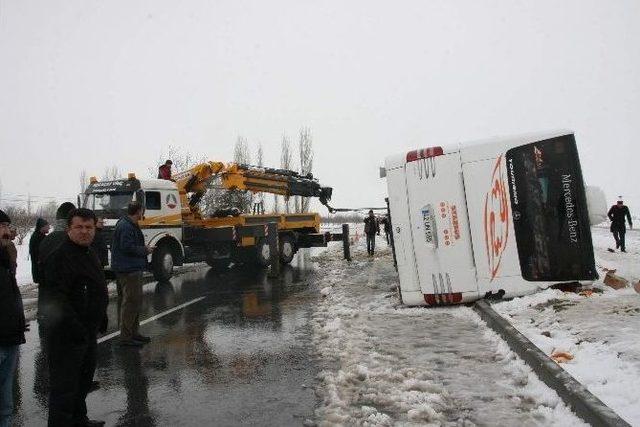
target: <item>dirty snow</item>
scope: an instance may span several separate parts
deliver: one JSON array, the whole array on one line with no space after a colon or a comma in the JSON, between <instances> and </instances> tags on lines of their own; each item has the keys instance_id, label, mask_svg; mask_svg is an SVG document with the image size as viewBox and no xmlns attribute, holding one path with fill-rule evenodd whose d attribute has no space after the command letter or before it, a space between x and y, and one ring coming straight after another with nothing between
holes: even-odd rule
<instances>
[{"instance_id":1,"label":"dirty snow","mask_svg":"<svg viewBox=\"0 0 640 427\"><path fill-rule=\"evenodd\" d=\"M588 297L551 289L532 295L496 304L492 306L549 356L554 350L570 352L575 359L560 365L595 395L631 424L640 426L640 343L638 339L640 328L640 296L631 288L616 291L599 282L594 285L595 293ZM593 238L596 260L600 268L615 268L619 274L633 283L640 279L640 233L630 230L627 234L627 253L610 253L606 249L615 245L608 228L593 227Z\"/></svg>"},{"instance_id":2,"label":"dirty snow","mask_svg":"<svg viewBox=\"0 0 640 427\"><path fill-rule=\"evenodd\" d=\"M324 296L317 307L312 322L314 341L323 368L317 390L321 403L316 413L319 426L346 425L378 426L449 425L547 425L570 426L583 424L561 401L556 394L537 379L530 369L511 352L505 342L492 332L470 308L462 306L442 309L406 308L399 306L395 291L397 276L393 268L390 251L383 242L384 238L378 238L378 252L375 258L368 258L362 239L352 248L353 260L350 265L340 260L337 247L314 259L327 273L318 286Z\"/></svg>"}]
</instances>

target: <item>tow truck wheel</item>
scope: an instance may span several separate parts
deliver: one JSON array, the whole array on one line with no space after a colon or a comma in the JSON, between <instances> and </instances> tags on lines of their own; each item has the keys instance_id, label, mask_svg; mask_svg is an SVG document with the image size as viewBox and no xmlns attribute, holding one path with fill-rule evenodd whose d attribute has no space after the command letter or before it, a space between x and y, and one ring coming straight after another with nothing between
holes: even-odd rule
<instances>
[{"instance_id":1,"label":"tow truck wheel","mask_svg":"<svg viewBox=\"0 0 640 427\"><path fill-rule=\"evenodd\" d=\"M280 236L280 262L283 264L288 264L292 261L296 251L294 242L292 237L288 234L284 234Z\"/></svg>"},{"instance_id":2,"label":"tow truck wheel","mask_svg":"<svg viewBox=\"0 0 640 427\"><path fill-rule=\"evenodd\" d=\"M270 247L266 239L260 238L256 243L255 249L255 253L256 263L259 267L264 268L268 267L270 264L271 252Z\"/></svg>"},{"instance_id":3,"label":"tow truck wheel","mask_svg":"<svg viewBox=\"0 0 640 427\"><path fill-rule=\"evenodd\" d=\"M173 275L174 259L173 253L169 245L164 244L160 246L154 251L152 259L152 267L154 278L159 281L165 281L170 279Z\"/></svg>"}]
</instances>

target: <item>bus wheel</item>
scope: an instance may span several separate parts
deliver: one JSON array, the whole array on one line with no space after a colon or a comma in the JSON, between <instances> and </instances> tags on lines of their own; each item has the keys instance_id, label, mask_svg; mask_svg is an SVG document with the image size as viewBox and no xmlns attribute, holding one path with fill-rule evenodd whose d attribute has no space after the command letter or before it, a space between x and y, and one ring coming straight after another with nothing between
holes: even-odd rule
<instances>
[{"instance_id":1,"label":"bus wheel","mask_svg":"<svg viewBox=\"0 0 640 427\"><path fill-rule=\"evenodd\" d=\"M292 261L296 251L294 241L292 237L288 234L284 234L280 236L280 262L283 264L288 264Z\"/></svg>"},{"instance_id":2,"label":"bus wheel","mask_svg":"<svg viewBox=\"0 0 640 427\"><path fill-rule=\"evenodd\" d=\"M206 262L214 271L222 271L227 270L231 262L230 258L210 258L206 260Z\"/></svg>"},{"instance_id":3,"label":"bus wheel","mask_svg":"<svg viewBox=\"0 0 640 427\"><path fill-rule=\"evenodd\" d=\"M255 248L255 253L256 263L258 267L265 268L269 266L271 261L271 252L270 247L266 239L261 238L257 240Z\"/></svg>"},{"instance_id":4,"label":"bus wheel","mask_svg":"<svg viewBox=\"0 0 640 427\"><path fill-rule=\"evenodd\" d=\"M159 281L165 281L170 279L173 275L174 259L174 255L169 245L164 244L160 246L153 252L152 263L152 270L155 279Z\"/></svg>"}]
</instances>

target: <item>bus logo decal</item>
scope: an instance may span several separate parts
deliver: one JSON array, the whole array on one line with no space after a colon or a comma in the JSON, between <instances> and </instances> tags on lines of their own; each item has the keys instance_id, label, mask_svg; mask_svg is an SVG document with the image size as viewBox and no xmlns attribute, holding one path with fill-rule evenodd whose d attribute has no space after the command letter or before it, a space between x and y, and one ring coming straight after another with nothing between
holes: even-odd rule
<instances>
[{"instance_id":1,"label":"bus logo decal","mask_svg":"<svg viewBox=\"0 0 640 427\"><path fill-rule=\"evenodd\" d=\"M509 227L509 200L504 182L504 172L502 162L504 156L500 156L497 160L492 173L491 186L485 197L484 224L485 240L490 277L491 282L499 272L502 256L507 246Z\"/></svg>"}]
</instances>

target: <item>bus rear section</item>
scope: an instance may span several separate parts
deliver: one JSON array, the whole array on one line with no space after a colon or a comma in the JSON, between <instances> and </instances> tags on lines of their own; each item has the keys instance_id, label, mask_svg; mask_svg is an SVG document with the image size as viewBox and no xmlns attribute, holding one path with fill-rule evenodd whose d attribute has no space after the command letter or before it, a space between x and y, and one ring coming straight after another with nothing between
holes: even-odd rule
<instances>
[{"instance_id":1,"label":"bus rear section","mask_svg":"<svg viewBox=\"0 0 640 427\"><path fill-rule=\"evenodd\" d=\"M388 157L386 164L386 174L389 191L389 205L391 212L394 242L403 303L409 305L436 305L461 303L477 299L478 293L459 150L444 151L440 146L411 152L403 156Z\"/></svg>"},{"instance_id":2,"label":"bus rear section","mask_svg":"<svg viewBox=\"0 0 640 427\"><path fill-rule=\"evenodd\" d=\"M387 174L390 208L393 221L395 246L403 302L408 305L435 305L465 302L491 295L511 297L527 294L557 283L591 281L597 278L595 266L585 190L574 135L565 131L462 144L458 149L435 148L409 153L404 159L399 156L387 158Z\"/></svg>"},{"instance_id":3,"label":"bus rear section","mask_svg":"<svg viewBox=\"0 0 640 427\"><path fill-rule=\"evenodd\" d=\"M496 293L509 297L523 295L558 283L591 281L597 279L585 189L574 135L570 133L559 133L538 137L526 137L480 145L463 152L463 170L472 220L472 234L477 266L479 294ZM492 150L497 154L485 158Z\"/></svg>"}]
</instances>

